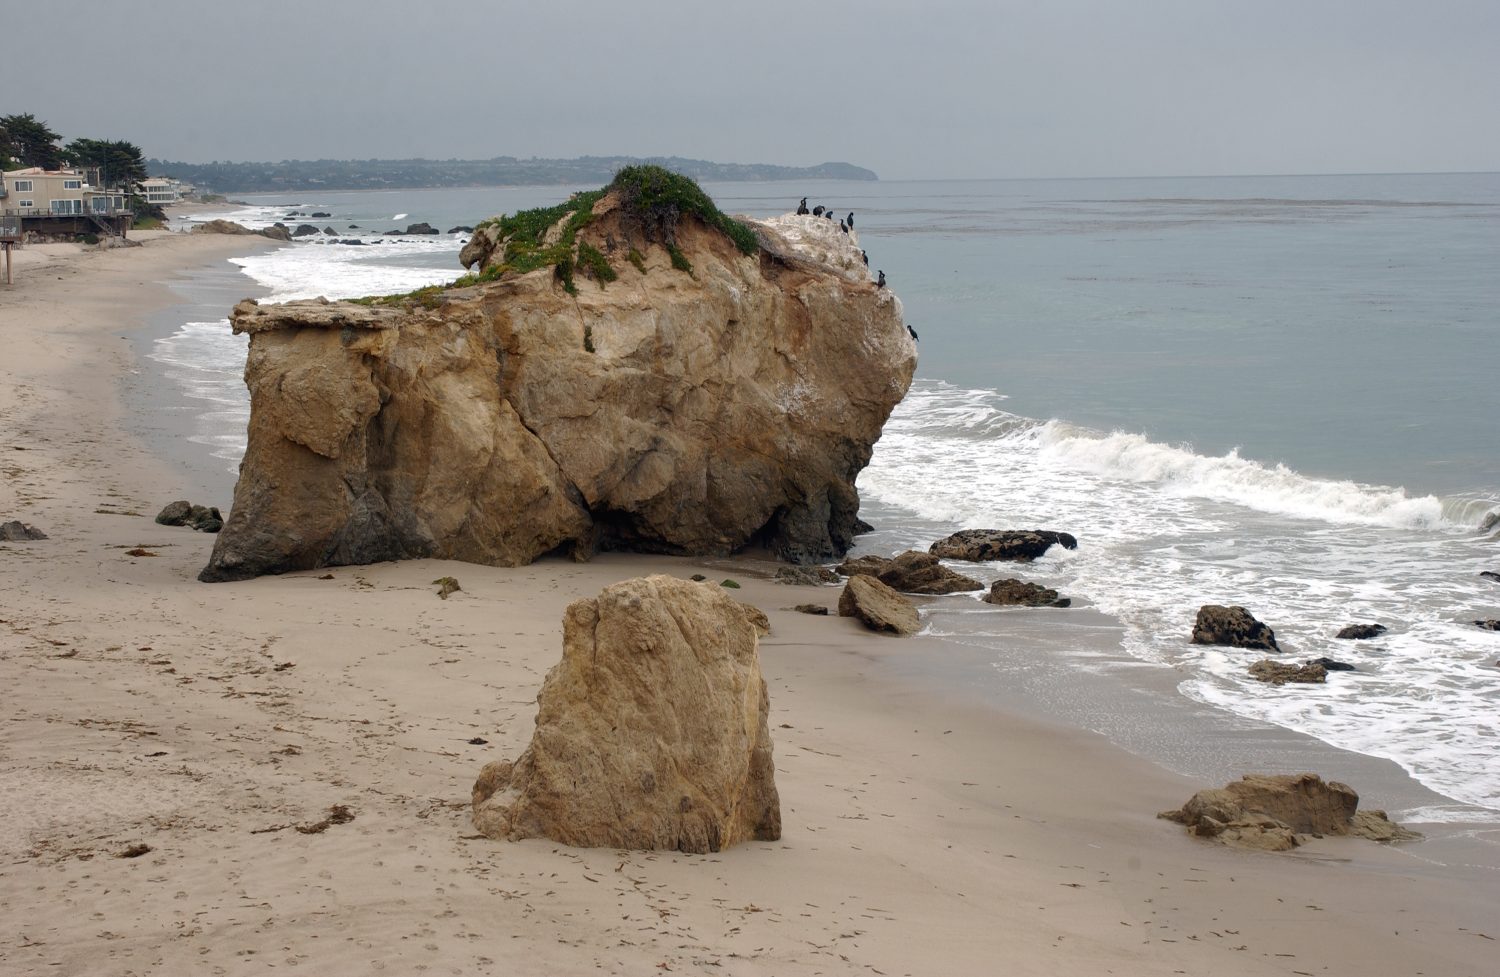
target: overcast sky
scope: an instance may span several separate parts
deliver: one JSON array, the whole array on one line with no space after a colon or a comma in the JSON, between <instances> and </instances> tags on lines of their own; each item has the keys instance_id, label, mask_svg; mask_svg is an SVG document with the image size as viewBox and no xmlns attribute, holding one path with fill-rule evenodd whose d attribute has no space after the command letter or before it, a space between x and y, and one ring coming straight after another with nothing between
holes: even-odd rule
<instances>
[{"instance_id":1,"label":"overcast sky","mask_svg":"<svg viewBox=\"0 0 1500 977\"><path fill-rule=\"evenodd\" d=\"M32 112L66 137L131 139L150 156L191 162L307 158L676 155L722 161L805 165L836 159L869 166L885 179L1500 170L1500 2L1493 0L997 0L721 2L710 0L464 0L156 0L141 4L71 0L6 6L0 58L0 114Z\"/></svg>"}]
</instances>

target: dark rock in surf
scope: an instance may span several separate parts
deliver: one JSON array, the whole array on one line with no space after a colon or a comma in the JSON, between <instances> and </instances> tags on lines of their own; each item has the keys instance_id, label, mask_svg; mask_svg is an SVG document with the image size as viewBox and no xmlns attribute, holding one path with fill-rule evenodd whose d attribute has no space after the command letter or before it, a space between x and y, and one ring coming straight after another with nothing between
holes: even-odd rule
<instances>
[{"instance_id":1,"label":"dark rock in surf","mask_svg":"<svg viewBox=\"0 0 1500 977\"><path fill-rule=\"evenodd\" d=\"M1500 572L1490 571L1481 571L1479 576L1500 582Z\"/></svg>"},{"instance_id":2,"label":"dark rock in surf","mask_svg":"<svg viewBox=\"0 0 1500 977\"><path fill-rule=\"evenodd\" d=\"M1483 629L1491 631L1500 631L1500 619L1489 619L1485 620L1477 620L1473 621L1474 625Z\"/></svg>"},{"instance_id":3,"label":"dark rock in surf","mask_svg":"<svg viewBox=\"0 0 1500 977\"><path fill-rule=\"evenodd\" d=\"M304 237L318 234L319 230L316 226L309 224L299 224L296 229L291 232L292 237Z\"/></svg>"},{"instance_id":4,"label":"dark rock in surf","mask_svg":"<svg viewBox=\"0 0 1500 977\"><path fill-rule=\"evenodd\" d=\"M1269 659L1263 659L1252 664L1248 670L1250 675L1260 681L1275 685L1280 685L1288 683L1326 683L1327 670L1321 665L1314 663L1301 665L1279 662Z\"/></svg>"},{"instance_id":5,"label":"dark rock in surf","mask_svg":"<svg viewBox=\"0 0 1500 977\"><path fill-rule=\"evenodd\" d=\"M862 519L856 518L852 530L852 534L856 536L870 533L874 531L874 527L870 524Z\"/></svg>"},{"instance_id":6,"label":"dark rock in surf","mask_svg":"<svg viewBox=\"0 0 1500 977\"><path fill-rule=\"evenodd\" d=\"M474 229L473 227L460 225L449 229L446 233L450 234L463 233L473 233Z\"/></svg>"},{"instance_id":7,"label":"dark rock in surf","mask_svg":"<svg viewBox=\"0 0 1500 977\"><path fill-rule=\"evenodd\" d=\"M1216 645L1281 651L1275 639L1273 630L1253 617L1246 609L1240 606L1203 605L1197 613L1191 637L1192 644Z\"/></svg>"},{"instance_id":8,"label":"dark rock in surf","mask_svg":"<svg viewBox=\"0 0 1500 977\"><path fill-rule=\"evenodd\" d=\"M1336 634L1336 638L1348 640L1365 640L1377 638L1386 633L1388 628L1378 624L1353 624L1343 628Z\"/></svg>"},{"instance_id":9,"label":"dark rock in surf","mask_svg":"<svg viewBox=\"0 0 1500 977\"><path fill-rule=\"evenodd\" d=\"M942 595L983 589L983 584L979 581L957 573L943 566L937 557L917 551L908 551L890 559L869 555L844 561L838 568L839 572L851 577L860 574L871 575L898 592L928 595Z\"/></svg>"},{"instance_id":10,"label":"dark rock in surf","mask_svg":"<svg viewBox=\"0 0 1500 977\"><path fill-rule=\"evenodd\" d=\"M985 602L1002 606L1055 607L1065 608L1071 605L1070 598L1061 597L1056 590L1034 583L1012 578L995 581L991 586L989 593L982 598Z\"/></svg>"},{"instance_id":11,"label":"dark rock in surf","mask_svg":"<svg viewBox=\"0 0 1500 977\"><path fill-rule=\"evenodd\" d=\"M1326 657L1320 657L1315 659L1310 660L1305 664L1312 665L1320 665L1327 671L1357 671L1356 666Z\"/></svg>"},{"instance_id":12,"label":"dark rock in surf","mask_svg":"<svg viewBox=\"0 0 1500 977\"><path fill-rule=\"evenodd\" d=\"M427 223L419 223L408 225L404 233L411 234L436 235L440 233L438 229Z\"/></svg>"},{"instance_id":13,"label":"dark rock in surf","mask_svg":"<svg viewBox=\"0 0 1500 977\"><path fill-rule=\"evenodd\" d=\"M325 219L332 217L331 213L325 212L314 212L308 215L308 216L314 219Z\"/></svg>"},{"instance_id":14,"label":"dark rock in surf","mask_svg":"<svg viewBox=\"0 0 1500 977\"><path fill-rule=\"evenodd\" d=\"M932 544L929 549L930 553L941 558L963 560L973 562L999 561L1030 562L1041 556L1055 543L1071 550L1077 548L1077 539L1068 533L1039 530L1000 530L970 529L962 530Z\"/></svg>"}]
</instances>

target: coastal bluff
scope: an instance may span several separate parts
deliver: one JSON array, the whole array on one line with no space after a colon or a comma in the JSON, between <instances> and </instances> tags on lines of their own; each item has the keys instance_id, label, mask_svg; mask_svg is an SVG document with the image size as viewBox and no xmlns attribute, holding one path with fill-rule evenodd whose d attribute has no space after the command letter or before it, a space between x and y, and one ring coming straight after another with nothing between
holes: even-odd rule
<instances>
[{"instance_id":1,"label":"coastal bluff","mask_svg":"<svg viewBox=\"0 0 1500 977\"><path fill-rule=\"evenodd\" d=\"M554 552L585 559L604 548L689 555L725 554L756 544L795 564L839 558L852 544L859 503L854 485L890 413L910 386L917 356L896 296L870 279L855 237L827 220L789 215L765 221L727 218L690 181L666 173L622 174L609 186L549 209L480 224L462 260L477 271L450 286L359 302L302 301L263 306L247 299L232 310L232 329L251 337L244 376L252 399L247 444L230 513L200 580L222 581L317 567L432 557L514 567Z\"/></svg>"}]
</instances>

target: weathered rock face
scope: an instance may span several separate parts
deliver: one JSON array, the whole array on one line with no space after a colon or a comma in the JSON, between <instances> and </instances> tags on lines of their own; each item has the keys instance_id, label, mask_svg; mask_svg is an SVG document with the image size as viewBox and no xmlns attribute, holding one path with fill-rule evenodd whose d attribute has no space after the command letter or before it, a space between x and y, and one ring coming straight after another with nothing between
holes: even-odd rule
<instances>
[{"instance_id":1,"label":"weathered rock face","mask_svg":"<svg viewBox=\"0 0 1500 977\"><path fill-rule=\"evenodd\" d=\"M1256 619L1242 606L1203 605L1197 613L1190 643L1264 649L1274 651L1280 651L1275 639L1273 630Z\"/></svg>"},{"instance_id":2,"label":"weathered rock face","mask_svg":"<svg viewBox=\"0 0 1500 977\"><path fill-rule=\"evenodd\" d=\"M1389 821L1384 811L1358 812L1358 793L1340 782L1324 782L1318 775L1306 773L1297 775L1248 775L1223 787L1199 791L1179 810L1162 812L1157 816L1187 825L1189 833L1239 847L1279 851L1299 846L1299 835L1354 835L1380 841L1405 840L1421 836Z\"/></svg>"},{"instance_id":3,"label":"weathered rock face","mask_svg":"<svg viewBox=\"0 0 1500 977\"><path fill-rule=\"evenodd\" d=\"M656 576L612 584L596 598L574 602L565 613L563 658L543 682L533 741L516 762L495 762L484 767L473 790L473 823L482 834L499 840L544 837L572 846L714 852L746 840L777 840L782 829L768 722L768 699L756 649L760 628L744 606L715 586Z\"/></svg>"},{"instance_id":4,"label":"weathered rock face","mask_svg":"<svg viewBox=\"0 0 1500 977\"><path fill-rule=\"evenodd\" d=\"M1066 607L1071 606L1071 598L1062 598L1056 590L1033 583L1012 578L995 581L991 586L989 593L982 598L986 602L1001 606Z\"/></svg>"},{"instance_id":5,"label":"weathered rock face","mask_svg":"<svg viewBox=\"0 0 1500 977\"><path fill-rule=\"evenodd\" d=\"M955 572L942 565L938 557L917 551L907 551L891 558L869 555L846 561L839 566L839 572L852 576L864 573L873 576L897 592L930 595L941 595L982 590L984 585L979 581Z\"/></svg>"},{"instance_id":6,"label":"weathered rock face","mask_svg":"<svg viewBox=\"0 0 1500 977\"><path fill-rule=\"evenodd\" d=\"M997 561L1030 562L1041 556L1054 544L1060 544L1066 549L1076 549L1078 540L1069 533L1040 530L994 530L972 529L962 530L932 544L928 551L937 557L975 562Z\"/></svg>"},{"instance_id":7,"label":"weathered rock face","mask_svg":"<svg viewBox=\"0 0 1500 977\"><path fill-rule=\"evenodd\" d=\"M1327 670L1323 665L1316 662L1310 662L1306 664L1283 663L1268 659L1263 659L1252 664L1247 671L1254 679L1274 685L1282 685L1288 682L1314 684L1326 682Z\"/></svg>"},{"instance_id":8,"label":"weathered rock face","mask_svg":"<svg viewBox=\"0 0 1500 977\"><path fill-rule=\"evenodd\" d=\"M903 636L914 634L921 628L919 613L911 602L873 576L860 574L849 578L840 596L837 610L840 616L857 618L869 628L875 631Z\"/></svg>"},{"instance_id":9,"label":"weathered rock face","mask_svg":"<svg viewBox=\"0 0 1500 977\"><path fill-rule=\"evenodd\" d=\"M602 547L696 555L724 554L756 542L794 563L841 557L853 540L859 501L853 486L889 413L909 388L916 348L903 327L900 301L867 279L810 258L768 224L755 225L761 252L747 258L725 234L687 215L676 225L674 246L693 271L677 270L666 248L645 238L606 195L576 239L603 253L618 279L602 284L578 274L574 296L549 268L386 306L310 301L263 308L249 301L234 308L233 328L252 337L245 372L252 408L247 449L229 519L201 579L222 580L328 565L428 556L516 566L558 549L583 559Z\"/></svg>"}]
</instances>

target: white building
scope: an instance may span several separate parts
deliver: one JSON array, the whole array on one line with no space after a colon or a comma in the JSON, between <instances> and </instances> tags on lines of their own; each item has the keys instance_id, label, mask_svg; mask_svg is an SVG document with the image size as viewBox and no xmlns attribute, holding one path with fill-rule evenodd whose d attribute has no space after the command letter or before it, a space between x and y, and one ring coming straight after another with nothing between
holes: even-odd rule
<instances>
[{"instance_id":1,"label":"white building","mask_svg":"<svg viewBox=\"0 0 1500 977\"><path fill-rule=\"evenodd\" d=\"M192 192L192 187L172 178L160 177L151 177L140 184L140 192L150 204L164 205L177 203Z\"/></svg>"}]
</instances>

